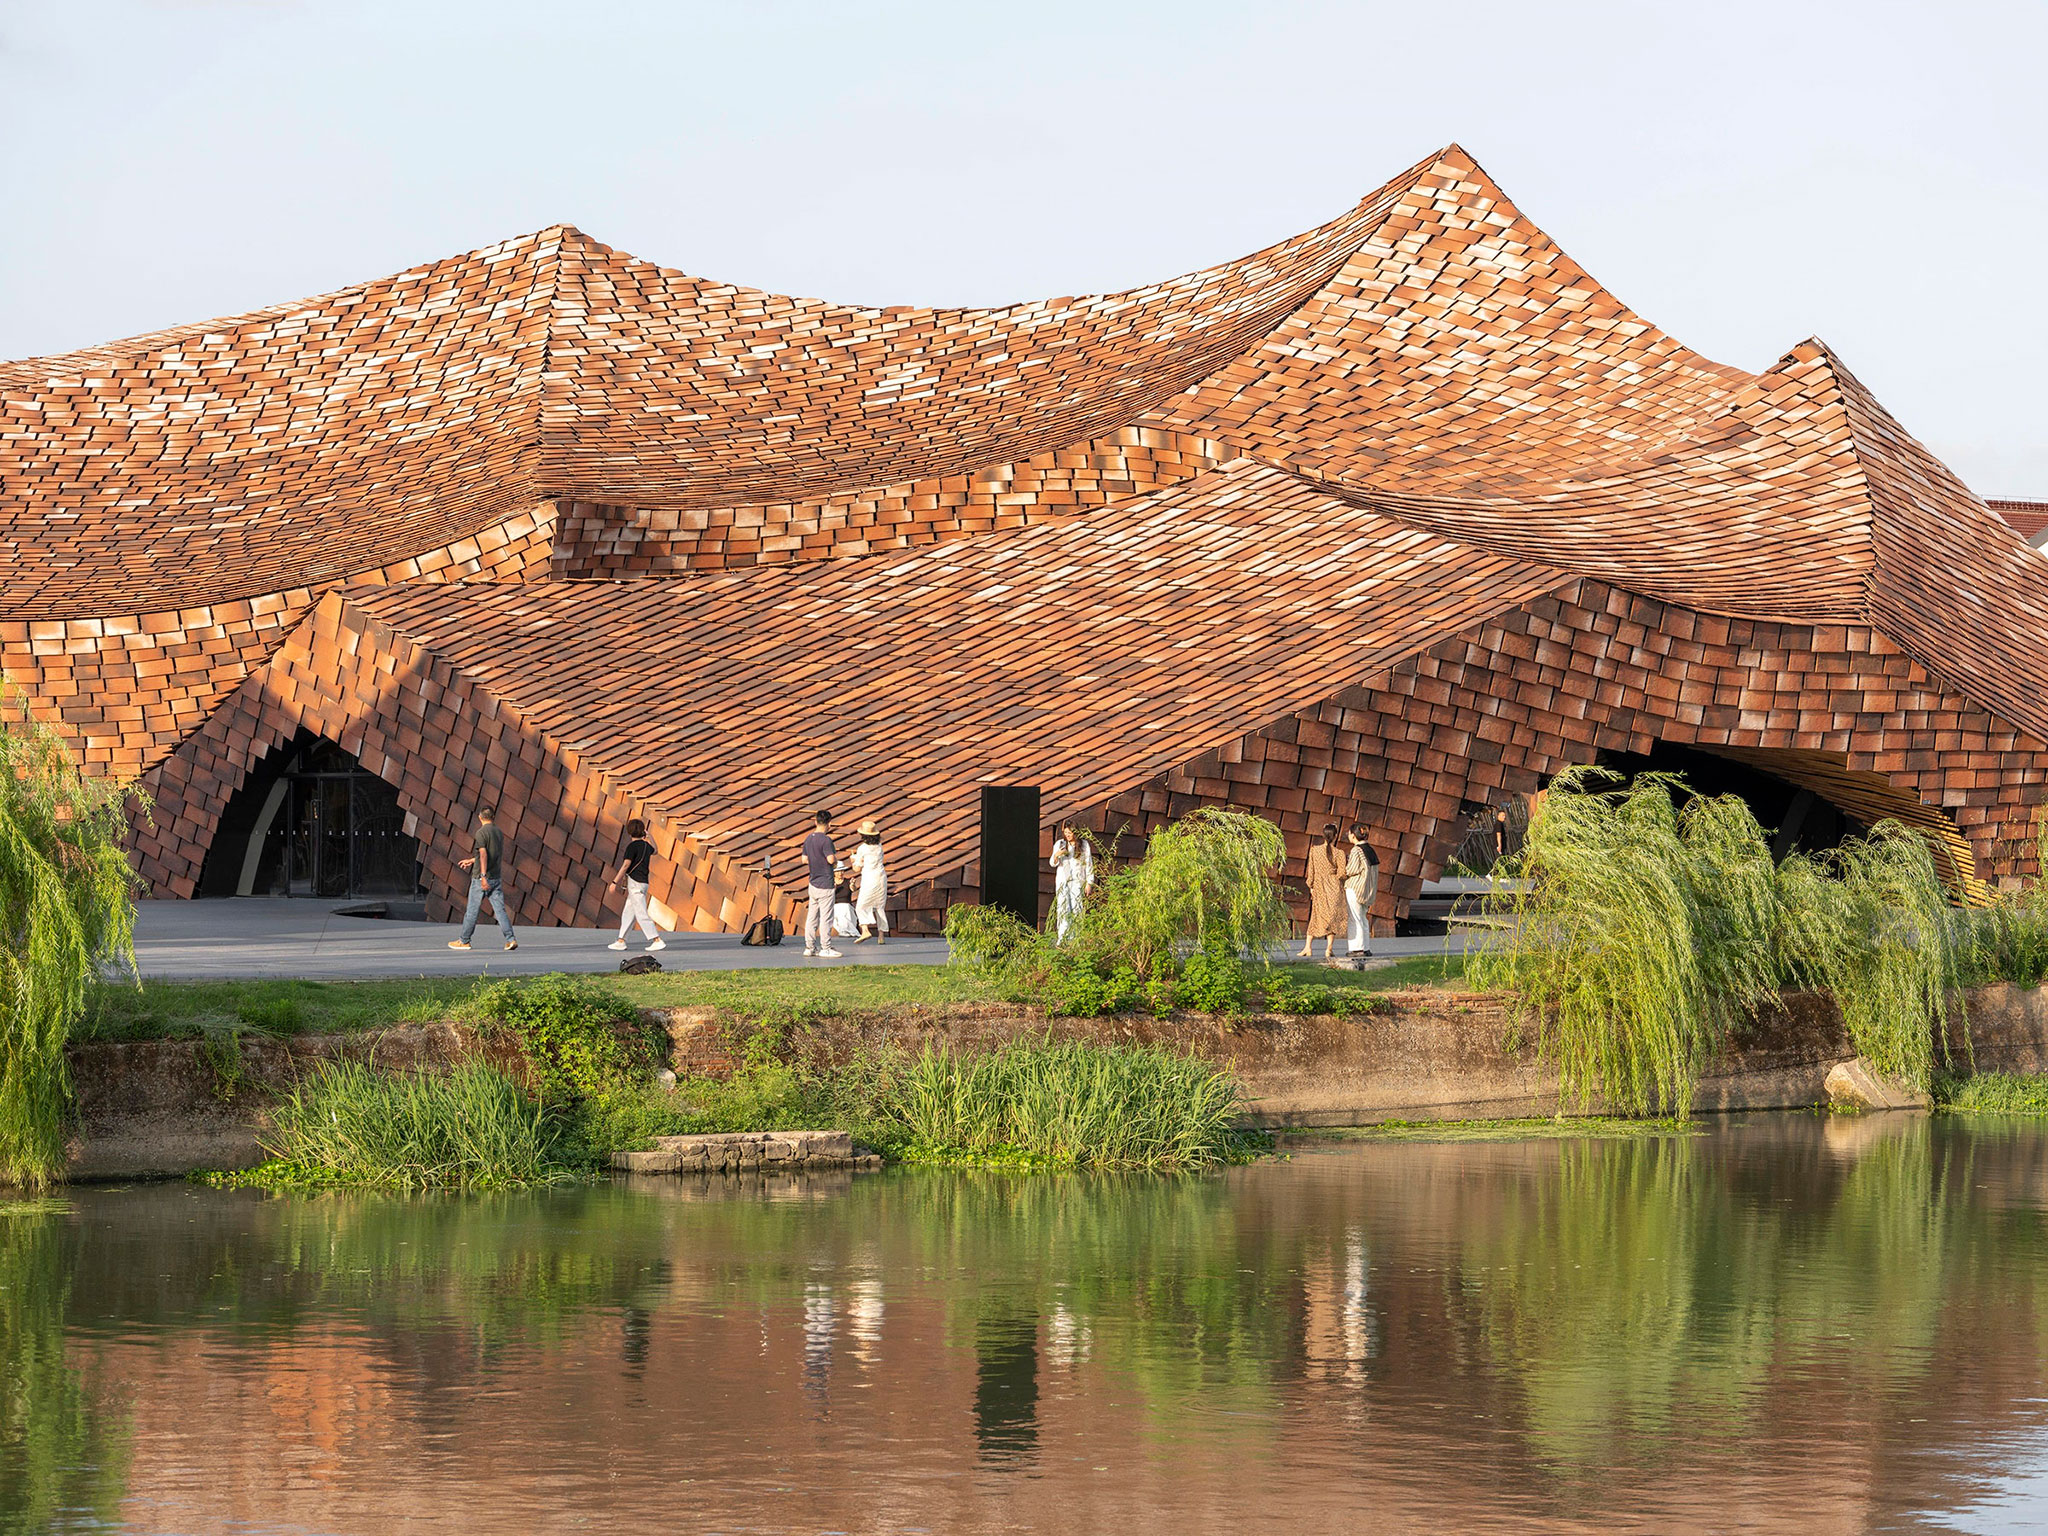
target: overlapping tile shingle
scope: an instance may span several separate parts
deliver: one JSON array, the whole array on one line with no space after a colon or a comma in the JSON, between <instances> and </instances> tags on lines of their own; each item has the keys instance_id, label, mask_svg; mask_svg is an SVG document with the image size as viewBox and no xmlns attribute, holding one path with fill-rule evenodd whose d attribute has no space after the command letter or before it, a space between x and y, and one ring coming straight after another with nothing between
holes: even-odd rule
<instances>
[{"instance_id":1,"label":"overlapping tile shingle","mask_svg":"<svg viewBox=\"0 0 2048 1536\"><path fill-rule=\"evenodd\" d=\"M143 867L168 890L190 889L222 804L265 743L319 728L399 783L433 860L445 859L465 808L489 795L534 822L533 871L562 915L594 912L593 866L634 807L657 811L690 922L726 924L774 899L752 871L815 798L892 807L924 902L967 887L971 789L992 779L1041 783L1052 811L1151 818L1201 798L1260 806L1296 833L1322 815L1373 817L1399 849L1389 901L1442 860L1461 805L1650 731L1770 763L1876 815L1879 778L1920 807L1930 837L2002 880L2032 866L2018 833L2045 793L2048 568L1814 341L1755 376L1702 359L1605 292L1453 146L1313 231L1247 259L1124 293L981 310L864 309L743 290L632 259L565 227L299 304L0 370L0 662L107 772L146 771L168 813L137 841Z\"/></svg>"}]
</instances>

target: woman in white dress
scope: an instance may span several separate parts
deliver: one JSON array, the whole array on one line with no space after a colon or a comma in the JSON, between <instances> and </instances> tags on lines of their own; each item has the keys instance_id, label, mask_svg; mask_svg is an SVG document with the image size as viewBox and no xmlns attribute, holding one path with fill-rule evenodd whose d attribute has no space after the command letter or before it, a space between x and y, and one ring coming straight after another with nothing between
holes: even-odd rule
<instances>
[{"instance_id":1,"label":"woman in white dress","mask_svg":"<svg viewBox=\"0 0 2048 1536\"><path fill-rule=\"evenodd\" d=\"M878 824L870 818L859 825L860 840L853 851L852 866L855 888L855 914L859 929L855 942L863 942L871 937L879 944L885 943L888 929L885 907L888 891L883 849Z\"/></svg>"},{"instance_id":2,"label":"woman in white dress","mask_svg":"<svg viewBox=\"0 0 2048 1536\"><path fill-rule=\"evenodd\" d=\"M1362 823L1353 827L1349 835L1350 847L1345 867L1344 894L1350 920L1347 947L1351 968L1362 969L1371 955L1370 911L1377 894L1379 857L1368 841L1368 830Z\"/></svg>"},{"instance_id":3,"label":"woman in white dress","mask_svg":"<svg viewBox=\"0 0 2048 1536\"><path fill-rule=\"evenodd\" d=\"M1055 874L1055 921L1057 942L1064 942L1080 915L1086 895L1092 890L1093 880L1092 846L1073 822L1065 822L1059 826L1050 861Z\"/></svg>"}]
</instances>

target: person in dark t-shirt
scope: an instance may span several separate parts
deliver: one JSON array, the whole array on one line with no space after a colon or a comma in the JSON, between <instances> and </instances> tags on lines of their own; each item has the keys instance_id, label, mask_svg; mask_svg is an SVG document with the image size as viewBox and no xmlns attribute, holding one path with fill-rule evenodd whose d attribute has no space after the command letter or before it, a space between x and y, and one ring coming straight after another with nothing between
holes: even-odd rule
<instances>
[{"instance_id":1,"label":"person in dark t-shirt","mask_svg":"<svg viewBox=\"0 0 2048 1536\"><path fill-rule=\"evenodd\" d=\"M506 858L504 836L495 823L494 812L487 807L479 812L474 855L460 862L459 867L473 873L463 926L459 938L449 941L449 948L468 951L486 896L490 901L504 940L503 949L510 951L518 948L504 892L503 871Z\"/></svg>"},{"instance_id":2,"label":"person in dark t-shirt","mask_svg":"<svg viewBox=\"0 0 2048 1536\"><path fill-rule=\"evenodd\" d=\"M831 947L832 923L836 879L835 868L836 852L830 833L831 813L821 810L815 814L813 831L803 840L802 849L807 868L808 900L805 924L805 955L839 959L840 953Z\"/></svg>"},{"instance_id":3,"label":"person in dark t-shirt","mask_svg":"<svg viewBox=\"0 0 2048 1536\"><path fill-rule=\"evenodd\" d=\"M626 934L636 921L648 941L647 950L662 950L667 946L651 915L648 893L651 864L657 850L647 839L645 821L633 818L627 824L627 842L622 852L620 865L609 885L616 892L622 878L626 882L627 896L622 911L617 939L607 946L615 951L627 948Z\"/></svg>"}]
</instances>

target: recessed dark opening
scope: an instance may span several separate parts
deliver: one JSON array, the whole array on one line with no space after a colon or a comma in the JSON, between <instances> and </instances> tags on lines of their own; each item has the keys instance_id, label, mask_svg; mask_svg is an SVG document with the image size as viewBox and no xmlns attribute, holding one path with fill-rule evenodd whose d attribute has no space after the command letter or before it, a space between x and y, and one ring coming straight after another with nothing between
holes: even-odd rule
<instances>
[{"instance_id":1,"label":"recessed dark opening","mask_svg":"<svg viewBox=\"0 0 2048 1536\"><path fill-rule=\"evenodd\" d=\"M1732 794L1745 800L1772 841L1773 857L1781 859L1794 852L1816 852L1837 847L1847 838L1868 829L1822 797L1752 765L1681 744L1658 741L1648 754L1605 751L1598 753L1597 765L1618 772L1632 781L1637 774L1652 771L1680 774L1697 793L1713 796Z\"/></svg>"},{"instance_id":2,"label":"recessed dark opening","mask_svg":"<svg viewBox=\"0 0 2048 1536\"><path fill-rule=\"evenodd\" d=\"M418 841L407 833L395 786L363 769L355 757L324 738L302 731L289 744L274 750L253 767L228 803L202 869L197 893L202 896L287 895L327 899L377 896L412 897L419 889Z\"/></svg>"}]
</instances>

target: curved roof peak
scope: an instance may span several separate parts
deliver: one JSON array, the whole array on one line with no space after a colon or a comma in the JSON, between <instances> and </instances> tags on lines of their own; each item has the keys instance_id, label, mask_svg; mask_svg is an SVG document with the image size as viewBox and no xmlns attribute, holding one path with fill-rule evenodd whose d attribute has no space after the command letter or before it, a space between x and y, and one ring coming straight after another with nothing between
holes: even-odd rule
<instances>
[{"instance_id":1,"label":"curved roof peak","mask_svg":"<svg viewBox=\"0 0 2048 1536\"><path fill-rule=\"evenodd\" d=\"M310 299L0 367L7 431L0 452L0 534L26 552L0 566L0 611L14 616L119 612L251 595L386 565L470 534L506 512L550 497L681 510L803 501L897 482L962 475L1106 435L1203 380L1312 296L1343 266L1433 157L1329 222L1237 261L1095 298L1041 300L994 310L866 308L782 296L689 275L623 254L566 223Z\"/></svg>"}]
</instances>

